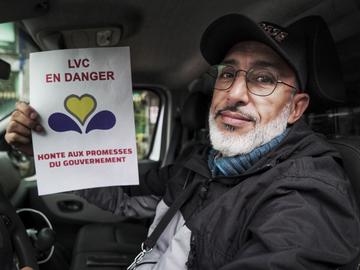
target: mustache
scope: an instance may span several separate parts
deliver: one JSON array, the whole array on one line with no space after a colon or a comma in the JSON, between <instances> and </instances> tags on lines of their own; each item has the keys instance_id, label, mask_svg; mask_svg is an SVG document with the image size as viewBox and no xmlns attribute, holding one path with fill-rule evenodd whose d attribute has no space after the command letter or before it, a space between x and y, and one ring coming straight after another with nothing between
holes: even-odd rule
<instances>
[{"instance_id":1,"label":"mustache","mask_svg":"<svg viewBox=\"0 0 360 270\"><path fill-rule=\"evenodd\" d=\"M223 113L221 112L228 111L235 112L240 114L251 121L255 122L256 123L258 121L257 117L253 115L253 114L246 111L240 106L235 104L236 105L230 105L226 106L223 108L216 111L215 114L214 119L215 119Z\"/></svg>"}]
</instances>

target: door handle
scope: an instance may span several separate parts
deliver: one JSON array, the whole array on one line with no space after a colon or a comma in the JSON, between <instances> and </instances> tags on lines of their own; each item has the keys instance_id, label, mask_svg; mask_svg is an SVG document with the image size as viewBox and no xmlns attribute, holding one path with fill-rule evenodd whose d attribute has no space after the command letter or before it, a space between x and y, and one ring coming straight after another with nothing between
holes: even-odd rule
<instances>
[{"instance_id":1,"label":"door handle","mask_svg":"<svg viewBox=\"0 0 360 270\"><path fill-rule=\"evenodd\" d=\"M57 202L58 208L63 212L78 212L82 210L83 208L83 204L81 201L75 200L65 200Z\"/></svg>"}]
</instances>

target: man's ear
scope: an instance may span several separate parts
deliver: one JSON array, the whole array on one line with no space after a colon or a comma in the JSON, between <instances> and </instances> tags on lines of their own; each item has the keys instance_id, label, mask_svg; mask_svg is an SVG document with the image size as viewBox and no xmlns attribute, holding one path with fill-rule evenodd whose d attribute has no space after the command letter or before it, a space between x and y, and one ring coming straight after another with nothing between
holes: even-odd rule
<instances>
[{"instance_id":1,"label":"man's ear","mask_svg":"<svg viewBox=\"0 0 360 270\"><path fill-rule=\"evenodd\" d=\"M308 94L304 93L297 93L299 94L295 94L293 98L291 111L288 120L288 124L292 124L296 122L303 114L307 108L308 107L310 98Z\"/></svg>"}]
</instances>

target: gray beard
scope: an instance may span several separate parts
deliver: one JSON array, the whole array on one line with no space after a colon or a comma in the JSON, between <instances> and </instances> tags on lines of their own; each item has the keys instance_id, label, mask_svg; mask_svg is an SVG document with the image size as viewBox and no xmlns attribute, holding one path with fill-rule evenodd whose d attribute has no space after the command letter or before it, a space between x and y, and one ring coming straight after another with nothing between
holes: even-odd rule
<instances>
[{"instance_id":1,"label":"gray beard","mask_svg":"<svg viewBox=\"0 0 360 270\"><path fill-rule=\"evenodd\" d=\"M226 126L227 132L225 135L217 126L214 114L210 112L209 115L209 124L210 140L214 149L218 151L224 156L232 156L249 153L256 148L270 141L285 131L290 113L290 108L291 102L288 102L284 107L277 117L266 124L261 125L256 121L253 129L244 134L239 135L231 133L236 131L236 127Z\"/></svg>"}]
</instances>

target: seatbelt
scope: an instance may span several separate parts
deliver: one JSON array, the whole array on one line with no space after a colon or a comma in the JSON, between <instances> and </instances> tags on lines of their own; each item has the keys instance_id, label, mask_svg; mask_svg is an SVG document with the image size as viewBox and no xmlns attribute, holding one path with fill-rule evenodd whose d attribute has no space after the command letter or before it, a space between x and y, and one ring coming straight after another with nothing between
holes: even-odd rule
<instances>
[{"instance_id":1,"label":"seatbelt","mask_svg":"<svg viewBox=\"0 0 360 270\"><path fill-rule=\"evenodd\" d=\"M191 181L194 176L194 172L190 171L187 175L185 183L190 183L184 190L183 192L172 204L153 231L141 245L141 251L135 258L133 262L126 270L131 270L135 269L142 260L146 253L150 252L155 245L160 236L176 213L191 196L196 189L202 182Z\"/></svg>"},{"instance_id":2,"label":"seatbelt","mask_svg":"<svg viewBox=\"0 0 360 270\"><path fill-rule=\"evenodd\" d=\"M179 144L180 146L180 142L182 135L182 126L181 119L180 115L179 115L175 117L174 126L172 133L172 136L171 136L169 148L167 152L166 158L163 164L163 166L165 166L174 162L178 148Z\"/></svg>"}]
</instances>

